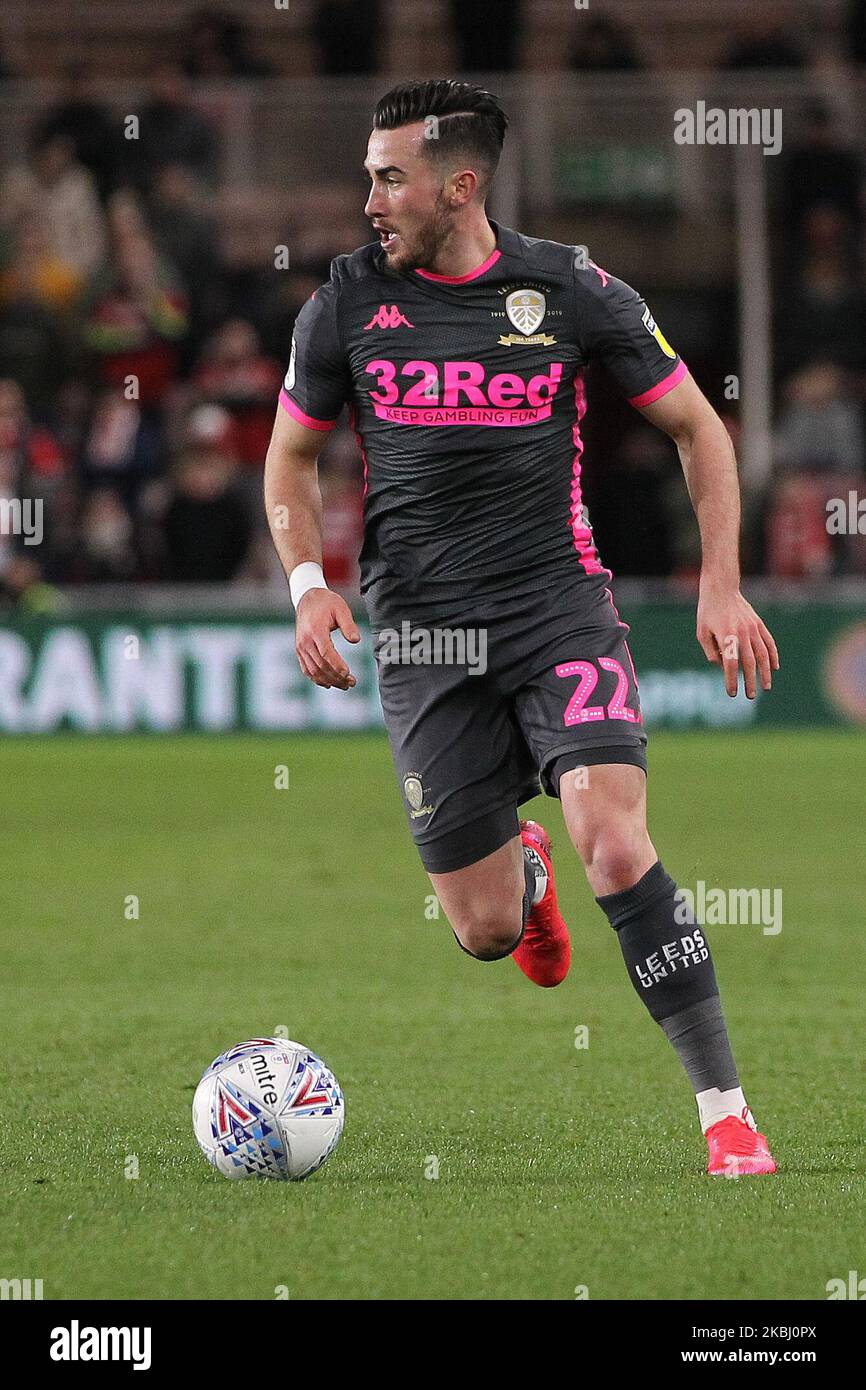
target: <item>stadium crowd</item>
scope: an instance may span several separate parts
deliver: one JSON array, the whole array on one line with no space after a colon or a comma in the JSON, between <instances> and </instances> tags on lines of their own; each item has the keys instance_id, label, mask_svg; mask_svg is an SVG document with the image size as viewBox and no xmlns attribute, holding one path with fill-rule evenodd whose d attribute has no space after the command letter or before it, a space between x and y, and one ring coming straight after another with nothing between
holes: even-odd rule
<instances>
[{"instance_id":1,"label":"stadium crowd","mask_svg":"<svg viewBox=\"0 0 866 1390\"><path fill-rule=\"evenodd\" d=\"M7 605L27 600L51 585L139 582L281 584L260 503L262 466L295 315L310 292L327 275L329 258L361 240L336 217L292 255L290 268L275 268L273 252L237 258L226 252L231 230L217 208L224 160L220 129L197 98L199 80L253 79L273 74L236 18L209 11L192 13L177 35L176 49L152 68L137 140L123 139L119 115L99 96L99 73L80 60L66 68L61 90L30 125L27 150L0 170L0 497L38 497L44 501L44 542L34 548L15 535L0 534L0 596ZM863 278L862 159L836 129L828 107L816 102L785 149L772 185L776 256L774 369L777 392L773 480L747 508L747 568L787 577L866 572L866 538L828 533L826 500L862 486L866 464L866 298ZM605 563L623 575L690 575L696 570L695 535L674 453L666 440L626 415L588 451L587 500ZM354 437L339 427L329 439L321 471L325 508L325 571L337 588L354 589L361 532L361 468ZM321 74L376 73L376 4L326 0L311 11ZM518 61L521 0L497 0L510 21L488 27L489 5L457 0L448 7L464 72L513 69ZM568 60L575 71L630 71L642 64L628 29L599 11L582 29ZM730 42L729 67L799 67L805 58L791 37L760 24ZM851 6L850 61L863 62L862 6ZM711 376L721 381L736 351L734 334ZM716 399L736 440L737 403ZM21 75L0 59L0 79L11 85Z\"/></svg>"}]
</instances>

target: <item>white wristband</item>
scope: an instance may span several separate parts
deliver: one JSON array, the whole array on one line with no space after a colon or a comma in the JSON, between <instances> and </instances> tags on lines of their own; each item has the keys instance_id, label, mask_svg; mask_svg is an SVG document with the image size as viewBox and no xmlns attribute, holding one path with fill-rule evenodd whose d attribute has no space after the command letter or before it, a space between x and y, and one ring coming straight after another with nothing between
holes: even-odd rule
<instances>
[{"instance_id":1,"label":"white wristband","mask_svg":"<svg viewBox=\"0 0 866 1390\"><path fill-rule=\"evenodd\" d=\"M302 598L308 590L316 588L327 589L322 567L314 562L304 562L294 567L289 577L289 584L291 600L296 610Z\"/></svg>"}]
</instances>

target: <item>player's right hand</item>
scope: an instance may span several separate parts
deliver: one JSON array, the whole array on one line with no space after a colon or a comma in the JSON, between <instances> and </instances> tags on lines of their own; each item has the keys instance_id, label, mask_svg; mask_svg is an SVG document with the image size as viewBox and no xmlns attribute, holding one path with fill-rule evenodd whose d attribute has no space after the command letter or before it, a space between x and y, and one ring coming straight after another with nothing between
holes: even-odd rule
<instances>
[{"instance_id":1,"label":"player's right hand","mask_svg":"<svg viewBox=\"0 0 866 1390\"><path fill-rule=\"evenodd\" d=\"M304 675L323 688L350 689L358 683L332 642L331 633L338 629L349 642L360 642L360 632L354 620L349 606L339 595L328 589L318 588L308 590L301 599L296 613L296 651L300 667Z\"/></svg>"}]
</instances>

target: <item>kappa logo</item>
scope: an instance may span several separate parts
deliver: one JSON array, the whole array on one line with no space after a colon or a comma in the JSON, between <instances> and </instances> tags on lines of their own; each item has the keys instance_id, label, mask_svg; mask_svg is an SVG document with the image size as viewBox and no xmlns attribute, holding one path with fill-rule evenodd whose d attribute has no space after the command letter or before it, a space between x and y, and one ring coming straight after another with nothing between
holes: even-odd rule
<instances>
[{"instance_id":1,"label":"kappa logo","mask_svg":"<svg viewBox=\"0 0 866 1390\"><path fill-rule=\"evenodd\" d=\"M413 324L409 321L396 304L389 305L381 304L376 313L364 327L364 331L368 331L374 328L387 329L395 329L401 326L414 328Z\"/></svg>"}]
</instances>

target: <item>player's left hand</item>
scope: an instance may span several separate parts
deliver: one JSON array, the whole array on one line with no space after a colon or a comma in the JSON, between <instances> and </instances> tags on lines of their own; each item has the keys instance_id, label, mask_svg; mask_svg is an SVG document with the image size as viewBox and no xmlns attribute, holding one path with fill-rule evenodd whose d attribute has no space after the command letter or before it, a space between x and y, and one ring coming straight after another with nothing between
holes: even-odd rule
<instances>
[{"instance_id":1,"label":"player's left hand","mask_svg":"<svg viewBox=\"0 0 866 1390\"><path fill-rule=\"evenodd\" d=\"M772 683L772 672L779 669L779 657L775 641L763 621L739 591L705 585L702 581L697 612L697 638L708 660L723 667L726 692L732 698L737 695L740 666L742 667L745 692L749 699L755 699L757 676L759 672L762 690L770 691Z\"/></svg>"}]
</instances>

